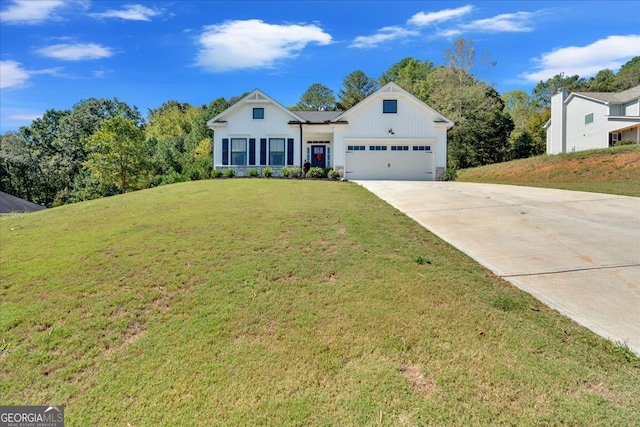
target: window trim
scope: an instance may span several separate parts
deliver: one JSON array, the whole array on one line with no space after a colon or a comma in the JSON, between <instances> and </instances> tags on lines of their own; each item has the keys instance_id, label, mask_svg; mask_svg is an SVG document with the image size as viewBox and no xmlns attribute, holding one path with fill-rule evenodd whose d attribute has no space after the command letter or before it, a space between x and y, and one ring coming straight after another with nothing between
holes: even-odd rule
<instances>
[{"instance_id":1,"label":"window trim","mask_svg":"<svg viewBox=\"0 0 640 427\"><path fill-rule=\"evenodd\" d=\"M248 144L247 138L230 138L230 164L236 166L247 166L247 152ZM234 150L234 142L244 142L244 150ZM236 162L234 160L235 154L242 154L244 159L244 163Z\"/></svg>"},{"instance_id":2,"label":"window trim","mask_svg":"<svg viewBox=\"0 0 640 427\"><path fill-rule=\"evenodd\" d=\"M286 138L269 138L268 142L268 164L275 166L284 166L286 163ZM272 144L275 142L282 142L282 151L274 151L272 148ZM281 154L282 158L282 163L275 163L272 157L274 154L279 155Z\"/></svg>"},{"instance_id":3,"label":"window trim","mask_svg":"<svg viewBox=\"0 0 640 427\"><path fill-rule=\"evenodd\" d=\"M398 107L397 104L397 99L383 99L383 114L397 114Z\"/></svg>"},{"instance_id":4,"label":"window trim","mask_svg":"<svg viewBox=\"0 0 640 427\"><path fill-rule=\"evenodd\" d=\"M594 122L594 114L592 111L591 113L585 114L584 119L584 123L585 125L590 124Z\"/></svg>"},{"instance_id":5,"label":"window trim","mask_svg":"<svg viewBox=\"0 0 640 427\"><path fill-rule=\"evenodd\" d=\"M263 120L264 118L264 108L262 107L254 107L253 110L253 116L252 116L254 120Z\"/></svg>"}]
</instances>

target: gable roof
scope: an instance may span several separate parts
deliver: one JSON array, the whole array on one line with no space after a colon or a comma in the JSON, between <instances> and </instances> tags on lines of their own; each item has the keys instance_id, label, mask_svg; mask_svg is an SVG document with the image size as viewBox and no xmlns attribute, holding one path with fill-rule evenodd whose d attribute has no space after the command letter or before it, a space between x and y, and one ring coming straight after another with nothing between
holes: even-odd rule
<instances>
[{"instance_id":1,"label":"gable roof","mask_svg":"<svg viewBox=\"0 0 640 427\"><path fill-rule=\"evenodd\" d=\"M295 111L296 114L301 117L304 121L312 123L325 123L333 121L341 115L344 111Z\"/></svg>"},{"instance_id":2,"label":"gable roof","mask_svg":"<svg viewBox=\"0 0 640 427\"><path fill-rule=\"evenodd\" d=\"M578 96L604 103L615 104L623 104L634 100L640 98L640 85L621 92L572 92L567 99L567 101L574 96Z\"/></svg>"},{"instance_id":3,"label":"gable roof","mask_svg":"<svg viewBox=\"0 0 640 427\"><path fill-rule=\"evenodd\" d=\"M401 96L409 100L432 115L435 123L445 124L448 130L455 124L449 119L404 89L394 82L389 82L346 111L292 111L268 96L263 92L258 89L254 89L253 91L225 110L206 122L207 127L212 129L216 126L224 126L226 122L225 118L246 104L250 104L271 103L292 117L290 123L315 124L346 123L346 118L363 107L365 105L383 96Z\"/></svg>"},{"instance_id":4,"label":"gable roof","mask_svg":"<svg viewBox=\"0 0 640 427\"><path fill-rule=\"evenodd\" d=\"M226 122L225 118L237 110L243 107L247 104L257 105L262 104L272 104L290 116L292 120L303 120L293 112L258 89L254 89L253 91L217 115L206 122L207 127L211 129L217 125L220 126L224 126Z\"/></svg>"},{"instance_id":5,"label":"gable roof","mask_svg":"<svg viewBox=\"0 0 640 427\"><path fill-rule=\"evenodd\" d=\"M350 116L362 108L369 103L386 96L400 96L406 98L419 107L427 111L430 115L434 116L434 122L439 123L446 124L448 129L454 126L454 122L449 119L395 83L396 82L391 81L368 96L353 107L339 115L335 120L345 120Z\"/></svg>"},{"instance_id":6,"label":"gable roof","mask_svg":"<svg viewBox=\"0 0 640 427\"><path fill-rule=\"evenodd\" d=\"M37 204L28 201L0 191L0 214L11 213L27 213L42 210L46 208Z\"/></svg>"}]
</instances>

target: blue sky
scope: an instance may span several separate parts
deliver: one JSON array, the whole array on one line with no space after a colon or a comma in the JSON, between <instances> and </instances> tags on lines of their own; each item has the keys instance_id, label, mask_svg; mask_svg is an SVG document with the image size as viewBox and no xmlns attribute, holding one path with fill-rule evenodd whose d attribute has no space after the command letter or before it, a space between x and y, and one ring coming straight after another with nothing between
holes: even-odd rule
<instances>
[{"instance_id":1,"label":"blue sky","mask_svg":"<svg viewBox=\"0 0 640 427\"><path fill-rule=\"evenodd\" d=\"M309 86L319 82L338 92L345 76L356 69L376 78L393 64L408 56L441 64L445 50L459 37L471 38L479 54L486 51L498 65L477 74L483 80L493 83L500 93L518 88L530 92L537 83L561 72L589 77L605 67L615 70L640 52L640 8L637 1L474 1L209 1L1 0L0 5L0 134L28 124L48 109L68 109L83 98L116 98L138 107L143 114L170 99L200 105L221 97L231 97L259 88L286 106L294 105Z\"/></svg>"}]
</instances>

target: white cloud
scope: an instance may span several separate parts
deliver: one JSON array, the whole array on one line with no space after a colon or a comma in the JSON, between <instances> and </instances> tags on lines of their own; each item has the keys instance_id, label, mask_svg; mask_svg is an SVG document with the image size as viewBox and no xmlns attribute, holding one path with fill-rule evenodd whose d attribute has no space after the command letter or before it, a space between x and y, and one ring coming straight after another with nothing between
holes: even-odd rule
<instances>
[{"instance_id":1,"label":"white cloud","mask_svg":"<svg viewBox=\"0 0 640 427\"><path fill-rule=\"evenodd\" d=\"M85 0L75 1L51 0L42 0L38 1L30 0L14 0L11 5L0 12L0 20L2 23L25 24L37 24L52 19L56 18L55 11L75 3L85 7L89 3Z\"/></svg>"},{"instance_id":2,"label":"white cloud","mask_svg":"<svg viewBox=\"0 0 640 427\"><path fill-rule=\"evenodd\" d=\"M573 46L561 48L543 54L538 58L534 58L536 71L520 74L526 81L533 82L544 81L558 74L563 73L568 76L575 75L582 77L589 77L594 75L599 71L603 69L617 70L630 59L639 54L640 35L628 35L624 36L614 35L597 41L586 46Z\"/></svg>"},{"instance_id":3,"label":"white cloud","mask_svg":"<svg viewBox=\"0 0 640 427\"><path fill-rule=\"evenodd\" d=\"M472 5L465 6L453 9L445 9L435 12L420 12L412 16L406 23L419 26L427 26L432 24L446 21L468 14L474 9Z\"/></svg>"},{"instance_id":4,"label":"white cloud","mask_svg":"<svg viewBox=\"0 0 640 427\"><path fill-rule=\"evenodd\" d=\"M272 68L278 60L294 57L310 43L325 45L331 43L332 37L316 25L281 25L269 24L259 20L245 20L229 21L219 25L206 26L198 40L201 47L196 60L196 64L208 70L216 72L248 68Z\"/></svg>"},{"instance_id":5,"label":"white cloud","mask_svg":"<svg viewBox=\"0 0 640 427\"><path fill-rule=\"evenodd\" d=\"M379 44L393 40L402 39L420 35L418 31L410 30L396 26L390 26L379 29L376 34L369 36L357 36L349 47L360 48L376 48Z\"/></svg>"},{"instance_id":6,"label":"white cloud","mask_svg":"<svg viewBox=\"0 0 640 427\"><path fill-rule=\"evenodd\" d=\"M529 32L533 30L533 28L530 24L530 19L537 13L533 12L516 12L514 13L497 15L497 16L490 18L475 20L470 23L461 25L460 28L470 31L487 32Z\"/></svg>"},{"instance_id":7,"label":"white cloud","mask_svg":"<svg viewBox=\"0 0 640 427\"><path fill-rule=\"evenodd\" d=\"M22 67L20 63L10 60L5 61L0 61L0 88L14 88L24 86L30 78L30 73Z\"/></svg>"},{"instance_id":8,"label":"white cloud","mask_svg":"<svg viewBox=\"0 0 640 427\"><path fill-rule=\"evenodd\" d=\"M124 5L121 10L109 10L103 13L95 13L90 16L101 18L119 18L125 20L150 21L152 17L163 14L161 10L153 9L137 4Z\"/></svg>"},{"instance_id":9,"label":"white cloud","mask_svg":"<svg viewBox=\"0 0 640 427\"><path fill-rule=\"evenodd\" d=\"M36 50L36 52L44 56L51 58L68 61L75 61L105 58L109 57L113 55L113 51L109 48L93 43L77 43L75 44L58 44L45 47Z\"/></svg>"},{"instance_id":10,"label":"white cloud","mask_svg":"<svg viewBox=\"0 0 640 427\"><path fill-rule=\"evenodd\" d=\"M7 116L8 119L23 122L30 122L43 117L43 113L22 113L20 114L15 114Z\"/></svg>"}]
</instances>

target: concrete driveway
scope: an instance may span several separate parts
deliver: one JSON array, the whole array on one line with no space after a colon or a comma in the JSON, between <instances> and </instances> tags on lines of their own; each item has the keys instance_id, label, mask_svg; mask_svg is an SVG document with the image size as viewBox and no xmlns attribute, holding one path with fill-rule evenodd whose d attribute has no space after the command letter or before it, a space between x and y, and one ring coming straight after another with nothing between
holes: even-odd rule
<instances>
[{"instance_id":1,"label":"concrete driveway","mask_svg":"<svg viewBox=\"0 0 640 427\"><path fill-rule=\"evenodd\" d=\"M359 181L360 184L452 245L470 256L495 273L555 309L598 334L615 342L625 342L634 353L640 355L640 198L572 191L488 184L444 182Z\"/></svg>"}]
</instances>

